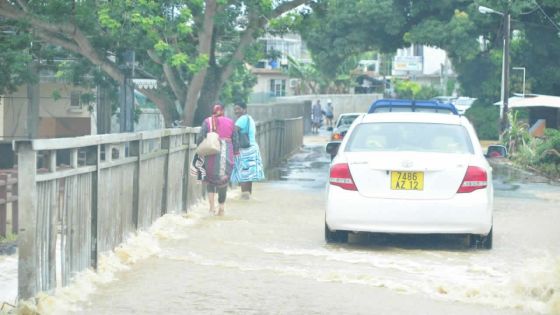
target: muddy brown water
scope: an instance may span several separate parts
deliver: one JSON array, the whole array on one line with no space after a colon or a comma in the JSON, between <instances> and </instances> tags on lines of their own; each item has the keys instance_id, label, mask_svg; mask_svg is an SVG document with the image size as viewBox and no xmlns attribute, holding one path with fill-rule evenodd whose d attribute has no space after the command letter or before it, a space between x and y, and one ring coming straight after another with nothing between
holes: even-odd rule
<instances>
[{"instance_id":1,"label":"muddy brown water","mask_svg":"<svg viewBox=\"0 0 560 315\"><path fill-rule=\"evenodd\" d=\"M224 218L207 214L207 204L202 203L186 215L167 215L155 224L150 231L136 236L113 254L102 259L99 274L86 273L77 277L77 284L49 299L45 298L41 306L45 313L100 314L434 314L560 314L560 187L546 183L519 182L514 179L496 176L494 227L494 249L489 251L467 249L458 238L427 236L423 237L352 235L349 244L326 245L323 238L325 189L329 160L320 144L308 145L265 182L255 184L253 200L241 200L236 189L229 194Z\"/></svg>"}]
</instances>

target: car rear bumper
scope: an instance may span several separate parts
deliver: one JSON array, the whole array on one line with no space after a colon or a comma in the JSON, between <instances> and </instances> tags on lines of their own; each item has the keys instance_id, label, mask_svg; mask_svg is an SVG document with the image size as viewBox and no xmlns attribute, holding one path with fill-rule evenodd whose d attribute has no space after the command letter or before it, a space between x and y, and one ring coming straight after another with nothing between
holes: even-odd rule
<instances>
[{"instance_id":1,"label":"car rear bumper","mask_svg":"<svg viewBox=\"0 0 560 315\"><path fill-rule=\"evenodd\" d=\"M480 190L470 193L455 195L452 199L438 200L412 200L371 198L365 197L354 191L348 191L331 185L327 199L326 222L330 230L341 230L357 232L369 232L415 234L429 234L433 233L450 234L477 234L486 235L492 227L492 199L486 190Z\"/></svg>"}]
</instances>

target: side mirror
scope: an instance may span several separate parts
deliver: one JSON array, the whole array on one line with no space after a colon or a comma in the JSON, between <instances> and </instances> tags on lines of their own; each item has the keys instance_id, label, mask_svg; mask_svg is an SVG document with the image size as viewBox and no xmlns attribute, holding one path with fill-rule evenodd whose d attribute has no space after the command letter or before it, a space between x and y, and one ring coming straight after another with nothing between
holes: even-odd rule
<instances>
[{"instance_id":1,"label":"side mirror","mask_svg":"<svg viewBox=\"0 0 560 315\"><path fill-rule=\"evenodd\" d=\"M333 158L338 152L341 142L340 141L337 141L333 142L329 142L326 146L326 152L331 155L331 158Z\"/></svg>"},{"instance_id":2,"label":"side mirror","mask_svg":"<svg viewBox=\"0 0 560 315\"><path fill-rule=\"evenodd\" d=\"M507 157L507 149L505 146L501 145L490 145L487 149L486 157L489 158L496 158L503 157L503 158Z\"/></svg>"}]
</instances>

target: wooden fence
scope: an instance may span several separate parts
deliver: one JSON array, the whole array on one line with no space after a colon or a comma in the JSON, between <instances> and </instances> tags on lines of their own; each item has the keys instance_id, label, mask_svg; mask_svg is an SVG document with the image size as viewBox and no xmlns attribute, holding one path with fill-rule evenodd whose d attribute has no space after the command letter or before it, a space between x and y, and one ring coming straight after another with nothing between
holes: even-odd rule
<instances>
[{"instance_id":1,"label":"wooden fence","mask_svg":"<svg viewBox=\"0 0 560 315\"><path fill-rule=\"evenodd\" d=\"M18 183L21 192L25 187L25 194L19 195L19 226L18 245L19 249L18 292L19 299L27 299L42 291L50 291L56 287L58 276L63 286L67 285L73 275L88 268L97 268L98 254L111 250L124 241L127 235L140 229L146 229L163 214L184 211L199 200L205 194L201 184L189 175L189 165L196 149L195 140L199 128L182 128L124 134L115 134L56 139L46 139L16 142L18 157ZM257 125L257 137L265 167L273 166L302 145L303 137L303 119L295 119L264 122ZM62 269L57 271L57 260Z\"/></svg>"},{"instance_id":2,"label":"wooden fence","mask_svg":"<svg viewBox=\"0 0 560 315\"><path fill-rule=\"evenodd\" d=\"M17 187L17 171L13 170L0 170L0 237L7 237L11 234L17 234L18 224L18 209L17 194L18 196Z\"/></svg>"}]
</instances>

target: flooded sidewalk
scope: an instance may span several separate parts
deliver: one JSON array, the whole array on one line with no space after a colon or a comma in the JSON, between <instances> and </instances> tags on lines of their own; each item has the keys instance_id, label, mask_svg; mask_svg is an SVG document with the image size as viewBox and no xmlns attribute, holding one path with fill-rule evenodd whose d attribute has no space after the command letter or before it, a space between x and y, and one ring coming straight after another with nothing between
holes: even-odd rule
<instances>
[{"instance_id":1,"label":"flooded sidewalk","mask_svg":"<svg viewBox=\"0 0 560 315\"><path fill-rule=\"evenodd\" d=\"M6 303L13 305L15 304L17 296L17 285L18 263L18 259L17 252L9 254L4 254L0 255L0 311L3 304Z\"/></svg>"}]
</instances>

